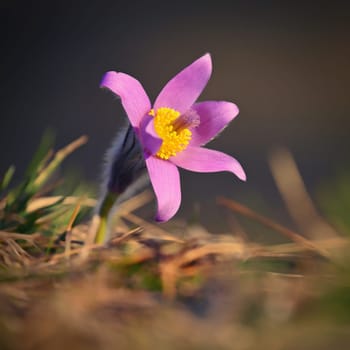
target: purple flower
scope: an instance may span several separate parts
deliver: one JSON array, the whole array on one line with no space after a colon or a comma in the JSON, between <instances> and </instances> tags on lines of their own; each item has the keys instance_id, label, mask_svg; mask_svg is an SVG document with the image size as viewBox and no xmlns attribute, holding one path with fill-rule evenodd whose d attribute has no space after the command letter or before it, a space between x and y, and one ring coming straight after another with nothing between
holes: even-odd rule
<instances>
[{"instance_id":1,"label":"purple flower","mask_svg":"<svg viewBox=\"0 0 350 350\"><path fill-rule=\"evenodd\" d=\"M166 221L175 215L180 205L181 199L180 179L178 167L197 172L209 172L228 171L233 173L242 180L246 180L245 172L237 160L230 156L220 152L202 147L212 139L221 131L238 115L238 109L235 104L223 101L209 101L195 103L211 76L212 66L210 54L206 54L194 62L179 73L166 84L152 105L145 91L139 81L127 74L110 71L106 73L102 80L101 87L106 87L119 96L132 126L141 144L148 172L158 203L157 221Z\"/></svg>"}]
</instances>

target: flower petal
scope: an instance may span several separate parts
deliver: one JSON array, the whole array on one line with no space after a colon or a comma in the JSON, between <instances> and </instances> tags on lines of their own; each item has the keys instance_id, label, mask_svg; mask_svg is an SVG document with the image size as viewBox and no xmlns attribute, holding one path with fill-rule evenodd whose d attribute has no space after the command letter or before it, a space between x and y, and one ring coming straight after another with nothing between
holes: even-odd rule
<instances>
[{"instance_id":1,"label":"flower petal","mask_svg":"<svg viewBox=\"0 0 350 350\"><path fill-rule=\"evenodd\" d=\"M180 179L179 172L176 166L170 162L153 157L146 158L146 164L150 178L158 203L158 209L156 219L157 221L162 222L167 221L175 215L179 208L181 201Z\"/></svg>"},{"instance_id":2,"label":"flower petal","mask_svg":"<svg viewBox=\"0 0 350 350\"><path fill-rule=\"evenodd\" d=\"M246 175L242 167L237 160L232 157L221 152L209 149L197 147L189 147L185 151L178 153L175 157L170 158L171 162L180 167L191 171L200 172L211 172L228 171L233 173L239 178L244 181L246 180Z\"/></svg>"},{"instance_id":3,"label":"flower petal","mask_svg":"<svg viewBox=\"0 0 350 350\"><path fill-rule=\"evenodd\" d=\"M147 158L152 155L156 154L160 147L161 147L163 140L159 137L154 128L154 119L151 115L146 115L141 122L140 127L141 142L144 149L144 154L146 159Z\"/></svg>"},{"instance_id":4,"label":"flower petal","mask_svg":"<svg viewBox=\"0 0 350 350\"><path fill-rule=\"evenodd\" d=\"M207 101L205 102L197 103L192 106L192 109L199 115L200 119L200 124L196 127L192 129L192 135L191 146L198 146L203 145L207 143L212 139L221 131L237 116L239 112L238 107L234 104L229 102L221 101Z\"/></svg>"},{"instance_id":5,"label":"flower petal","mask_svg":"<svg viewBox=\"0 0 350 350\"><path fill-rule=\"evenodd\" d=\"M109 89L121 98L121 101L131 123L134 128L138 128L141 120L151 109L151 104L149 99L145 91L139 81L127 74L110 71L105 74L100 85L101 87L105 87Z\"/></svg>"},{"instance_id":6,"label":"flower petal","mask_svg":"<svg viewBox=\"0 0 350 350\"><path fill-rule=\"evenodd\" d=\"M198 59L179 73L166 84L156 99L154 106L155 110L161 107L167 107L175 109L181 113L185 113L190 108L200 95L207 83L210 77L212 69L212 66L210 54L206 54Z\"/></svg>"}]
</instances>

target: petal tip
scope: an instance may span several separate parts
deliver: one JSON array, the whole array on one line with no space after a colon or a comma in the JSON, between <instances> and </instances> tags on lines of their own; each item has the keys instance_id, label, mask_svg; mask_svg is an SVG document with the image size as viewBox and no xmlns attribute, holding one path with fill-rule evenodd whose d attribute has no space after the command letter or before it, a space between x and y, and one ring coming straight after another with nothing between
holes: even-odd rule
<instances>
[{"instance_id":1,"label":"petal tip","mask_svg":"<svg viewBox=\"0 0 350 350\"><path fill-rule=\"evenodd\" d=\"M239 178L243 181L247 181L247 177L245 173L243 171L243 173Z\"/></svg>"},{"instance_id":2,"label":"petal tip","mask_svg":"<svg viewBox=\"0 0 350 350\"><path fill-rule=\"evenodd\" d=\"M209 53L207 53L205 54L197 60L200 61L206 62L205 63L208 67L211 72L212 68L212 63L211 54Z\"/></svg>"},{"instance_id":3,"label":"petal tip","mask_svg":"<svg viewBox=\"0 0 350 350\"><path fill-rule=\"evenodd\" d=\"M247 179L246 173L245 172L243 168L239 162L234 158L230 157L232 162L231 165L231 172L237 176L241 181L246 181Z\"/></svg>"},{"instance_id":4,"label":"petal tip","mask_svg":"<svg viewBox=\"0 0 350 350\"><path fill-rule=\"evenodd\" d=\"M200 58L205 59L211 62L211 54L208 52L206 53Z\"/></svg>"},{"instance_id":5,"label":"petal tip","mask_svg":"<svg viewBox=\"0 0 350 350\"><path fill-rule=\"evenodd\" d=\"M174 211L171 212L170 210L159 210L158 208L158 210L155 217L155 221L159 223L164 223L168 221L173 218L176 213L178 209Z\"/></svg>"},{"instance_id":6,"label":"petal tip","mask_svg":"<svg viewBox=\"0 0 350 350\"><path fill-rule=\"evenodd\" d=\"M155 217L155 221L159 223L164 223L168 221L174 217L177 212L179 208L179 205L178 205L174 207L166 208L158 209L158 210Z\"/></svg>"},{"instance_id":7,"label":"petal tip","mask_svg":"<svg viewBox=\"0 0 350 350\"><path fill-rule=\"evenodd\" d=\"M238 178L243 181L246 181L247 179L246 173L245 172L242 167L240 169L236 169L235 173Z\"/></svg>"},{"instance_id":8,"label":"petal tip","mask_svg":"<svg viewBox=\"0 0 350 350\"><path fill-rule=\"evenodd\" d=\"M163 223L168 221L170 219L165 219L160 216L157 215L155 218L155 221L159 223Z\"/></svg>"},{"instance_id":9,"label":"petal tip","mask_svg":"<svg viewBox=\"0 0 350 350\"><path fill-rule=\"evenodd\" d=\"M240 113L238 106L236 104L232 103L231 102L232 108L232 114L234 119L237 115L238 117L239 111Z\"/></svg>"},{"instance_id":10,"label":"petal tip","mask_svg":"<svg viewBox=\"0 0 350 350\"><path fill-rule=\"evenodd\" d=\"M100 87L103 88L109 88L112 82L112 80L114 80L117 74L117 72L113 71L109 71L104 74L100 83Z\"/></svg>"},{"instance_id":11,"label":"petal tip","mask_svg":"<svg viewBox=\"0 0 350 350\"><path fill-rule=\"evenodd\" d=\"M240 111L239 110L238 106L234 103L225 101L220 101L221 105L225 106L226 104L227 108L227 112L228 122L230 122L237 117Z\"/></svg>"}]
</instances>

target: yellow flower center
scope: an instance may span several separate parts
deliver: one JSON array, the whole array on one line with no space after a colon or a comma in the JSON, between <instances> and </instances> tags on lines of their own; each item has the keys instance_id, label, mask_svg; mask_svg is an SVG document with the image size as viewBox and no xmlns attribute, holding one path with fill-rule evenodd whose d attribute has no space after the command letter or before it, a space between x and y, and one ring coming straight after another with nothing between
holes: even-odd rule
<instances>
[{"instance_id":1,"label":"yellow flower center","mask_svg":"<svg viewBox=\"0 0 350 350\"><path fill-rule=\"evenodd\" d=\"M197 115L189 116L183 116L177 111L173 109L165 107L161 107L155 112L153 109L148 113L154 117L154 123L155 131L163 141L161 147L155 155L160 158L166 160L180 152L186 149L192 136L192 132L188 128L199 124L199 119Z\"/></svg>"}]
</instances>

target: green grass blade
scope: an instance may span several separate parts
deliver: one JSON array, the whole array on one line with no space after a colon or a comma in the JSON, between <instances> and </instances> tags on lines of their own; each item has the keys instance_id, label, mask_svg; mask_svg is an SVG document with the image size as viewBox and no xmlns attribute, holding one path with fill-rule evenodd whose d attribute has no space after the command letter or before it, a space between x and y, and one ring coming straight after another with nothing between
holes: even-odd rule
<instances>
[{"instance_id":1,"label":"green grass blade","mask_svg":"<svg viewBox=\"0 0 350 350\"><path fill-rule=\"evenodd\" d=\"M44 134L31 162L30 163L26 170L25 175L26 177L31 178L36 177L37 174L39 169L43 167L43 163L47 160L47 154L51 148L52 150L55 139L54 133L50 130L47 130Z\"/></svg>"},{"instance_id":2,"label":"green grass blade","mask_svg":"<svg viewBox=\"0 0 350 350\"><path fill-rule=\"evenodd\" d=\"M86 143L88 139L87 136L81 136L81 137L71 143L65 147L56 152L56 153L51 161L42 171L39 175L35 180L34 182L34 186L38 188L39 187L43 185L57 168L64 160L67 156L73 152L78 148Z\"/></svg>"},{"instance_id":3,"label":"green grass blade","mask_svg":"<svg viewBox=\"0 0 350 350\"><path fill-rule=\"evenodd\" d=\"M0 192L6 189L11 181L15 171L15 167L11 165L4 175L0 182Z\"/></svg>"}]
</instances>

